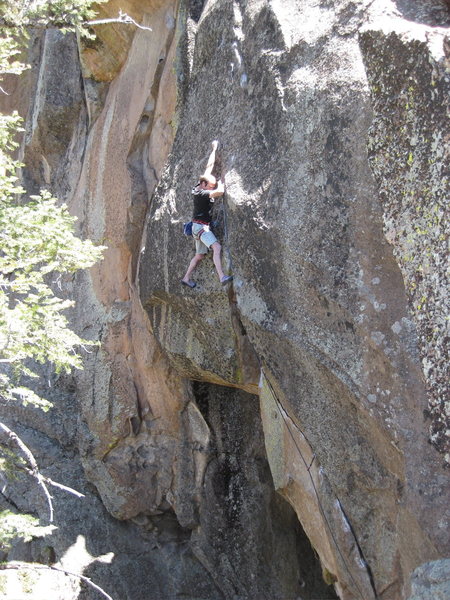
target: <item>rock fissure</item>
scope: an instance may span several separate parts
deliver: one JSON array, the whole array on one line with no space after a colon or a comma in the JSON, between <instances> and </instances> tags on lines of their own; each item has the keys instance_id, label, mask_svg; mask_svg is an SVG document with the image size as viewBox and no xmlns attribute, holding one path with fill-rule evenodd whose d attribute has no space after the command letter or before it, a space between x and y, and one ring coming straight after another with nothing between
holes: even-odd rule
<instances>
[{"instance_id":1,"label":"rock fissure","mask_svg":"<svg viewBox=\"0 0 450 600\"><path fill-rule=\"evenodd\" d=\"M277 0L215 1L129 0L126 7L133 19L152 28L152 33L112 24L99 26L97 42L84 44L51 30L30 45L32 69L8 98L0 98L10 109L14 98L28 119L23 144L24 184L31 193L46 185L78 216L81 233L108 244L102 264L64 284L62 292L78 302L69 316L78 332L102 342L102 348L87 355L84 372L47 383L47 369L37 387L55 403L47 417L9 406L1 410L15 421L48 475L87 493L83 502L54 492L58 528L50 537L14 546L8 558L48 560L50 546L53 558L92 577L114 597L203 600L361 599L412 600L448 596L448 490L446 417L445 200L448 195L448 3L393 0ZM190 190L205 162L212 138L222 143L216 173L225 177L226 194L218 209L224 265L235 277L226 291L217 283L209 257L199 266L195 290L183 289L178 283L193 249L180 233L180 223L191 215ZM19 509L45 513L22 477L7 484ZM59 581L53 586L36 583L36 593L51 600L61 595L74 600L80 593ZM117 0L100 5L101 17L117 15Z\"/></svg>"},{"instance_id":2,"label":"rock fissure","mask_svg":"<svg viewBox=\"0 0 450 600\"><path fill-rule=\"evenodd\" d=\"M367 577L364 576L361 582L361 573L353 572L348 560L349 552L349 545L357 548L356 557L361 567L366 571L372 590L374 599L378 598L369 565L364 558L358 541L339 500L334 491L331 492L333 500L332 501L338 508L344 521L343 530L348 529L351 534L342 546L339 541L333 525L334 517L327 512L321 498L321 480L327 477L324 468L317 462L317 458L303 432L297 424L289 415L278 398L276 392L262 370L261 375L261 386L263 395L265 395L265 386L268 386L270 395L286 429L288 435L294 446L295 452L310 483L314 498L315 508L323 521L323 525L326 535L330 537L330 542L339 556L341 563L339 567L335 566L333 570L328 572L335 573L337 568L338 577L333 573L334 580L341 581L348 577L347 587L353 588L352 592L356 597L364 599L368 597L367 586ZM323 554L324 550L322 544L318 549L323 564L327 566L327 557ZM293 427L300 436L297 440L291 428ZM288 474L288 486L295 480ZM315 479L313 475L314 471L319 473L320 477ZM305 513L300 512L299 519L305 519ZM275 463L273 452L269 451L269 457L272 453L271 460ZM339 572L339 568L345 571L345 578ZM272 469L276 471L277 467L274 463ZM267 432L269 432L266 415L266 421ZM276 417L277 413L273 413L272 418ZM289 492L285 496L290 499ZM310 509L306 513L310 517ZM294 508L299 504L294 502ZM304 440L302 450L302 440Z\"/></svg>"},{"instance_id":3,"label":"rock fissure","mask_svg":"<svg viewBox=\"0 0 450 600\"><path fill-rule=\"evenodd\" d=\"M271 555L271 546L275 541L275 523L269 525L271 519L280 518L273 509L262 518L261 531L257 533L252 524L256 525L255 516L268 510L267 493L274 498L270 503L280 503L272 487L269 467L267 463L258 424L259 419L257 398L240 391L199 382L194 384L195 398L211 431L212 456L205 471L203 487L203 500L215 506L216 522L212 524L215 534L203 520L206 515L204 508L200 510L200 529L195 531L194 539L196 544L207 535L210 552L221 552L228 565L224 573L238 598L257 597L289 598L295 596L295 587L300 580L306 579L303 590L306 598L314 598L320 587L319 581L303 572L297 574L298 581L293 580L290 585L295 585L290 592L276 588L266 588L263 580L267 576L260 573L258 578L248 578L247 568L238 558L241 552L250 552L251 561L264 559L258 557L258 544L247 538L249 527L255 535L263 535L269 545L264 554ZM306 569L306 563L315 562L311 548L311 556L305 553L298 556L300 570ZM321 592L324 598L333 598L333 594L324 584ZM227 598L229 593L222 583L220 587ZM317 574L321 572L317 562L314 568ZM262 500L266 496L266 501L262 504L255 499ZM262 568L254 562L253 568ZM286 504L288 514L292 509Z\"/></svg>"},{"instance_id":4,"label":"rock fissure","mask_svg":"<svg viewBox=\"0 0 450 600\"><path fill-rule=\"evenodd\" d=\"M370 565L365 558L362 549L360 545L353 529L341 504L337 498L341 510L350 530L355 542L357 550L360 560L367 572L368 578L370 582L375 600L378 600L380 597L375 586L375 583ZM364 597L361 593L360 591L361 597ZM397 582L393 582L392 586L393 585Z\"/></svg>"}]
</instances>

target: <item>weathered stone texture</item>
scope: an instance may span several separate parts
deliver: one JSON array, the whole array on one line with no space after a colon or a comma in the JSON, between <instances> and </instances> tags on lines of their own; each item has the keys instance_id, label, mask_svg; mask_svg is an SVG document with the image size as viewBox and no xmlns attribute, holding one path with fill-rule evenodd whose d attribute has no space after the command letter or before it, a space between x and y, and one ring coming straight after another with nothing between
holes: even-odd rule
<instances>
[{"instance_id":1,"label":"weathered stone texture","mask_svg":"<svg viewBox=\"0 0 450 600\"><path fill-rule=\"evenodd\" d=\"M423 416L427 403L414 314L410 312L403 274L382 227L386 213L379 178L373 178L367 144L368 132L377 122L367 79L371 66L366 59L368 22L381 12L392 28L408 28L390 3L350 3L276 2L234 3L217 1L206 5L198 25L186 97L169 164L153 198L140 273L140 291L156 336L177 368L190 377L242 386L235 331L243 332L290 418L306 439L324 478L326 517L332 523L330 536L323 514L314 519L302 507L301 497L309 476L293 472L299 453L293 444L283 453L269 452L269 460L294 481L278 487L292 503L327 568L338 578L337 588L342 597L405 597L410 572L416 565L449 549L445 528L447 476L436 451L429 447ZM233 328L225 296L211 272L213 266L205 261L198 269L196 290L181 290L178 281L187 264L180 264L186 243L179 234L181 222L191 214L189 191L204 166L207 149L197 142L217 137L221 140L220 166L228 188L223 209L218 202L225 263L235 277L228 299L241 324ZM354 560L337 560L341 548L348 558L352 542L339 533L349 522L362 567ZM403 57L392 52L386 74L404 70ZM266 440L273 449L289 434L281 428L276 439ZM333 498L337 501L344 517L332 516ZM212 76L220 85L207 85Z\"/></svg>"},{"instance_id":2,"label":"weathered stone texture","mask_svg":"<svg viewBox=\"0 0 450 600\"><path fill-rule=\"evenodd\" d=\"M313 556L309 542L299 524L292 508L275 493L265 450L257 397L237 390L203 383L194 385L195 398L210 432L209 444L196 448L197 452L206 452L208 456L206 468L199 491L197 525L192 535L192 548L199 561L205 566L226 598L270 598L283 600L287 598L336 598L334 591L323 582L319 565Z\"/></svg>"},{"instance_id":3,"label":"weathered stone texture","mask_svg":"<svg viewBox=\"0 0 450 600\"><path fill-rule=\"evenodd\" d=\"M408 600L444 600L450 596L450 582L449 559L430 562L422 565L415 570L412 576L412 593Z\"/></svg>"},{"instance_id":4,"label":"weathered stone texture","mask_svg":"<svg viewBox=\"0 0 450 600\"><path fill-rule=\"evenodd\" d=\"M84 150L87 127L87 114L76 40L74 35L65 35L56 30L50 30L34 39L35 51L39 53L40 59L29 78L30 82L34 87L32 94L33 101L29 106L23 151L23 161L27 166L23 174L27 189L36 193L41 186L49 187L60 198L70 198L80 174L80 158Z\"/></svg>"},{"instance_id":5,"label":"weathered stone texture","mask_svg":"<svg viewBox=\"0 0 450 600\"><path fill-rule=\"evenodd\" d=\"M45 474L86 492L85 500L55 493L59 529L51 536L15 547L9 558L60 561L92 578L117 600L211 600L310 599L339 597L343 600L412 600L448 584L429 562L448 556L448 472L443 466L446 378L446 201L448 194L448 9L445 1L361 0L218 0L113 2L101 6L101 17L113 17L120 7L153 32L112 24L98 27L98 40L78 47L75 38L50 30L33 43L33 70L27 76L29 115L22 153L28 163L23 177L30 191L46 184L71 206L82 234L108 246L102 264L61 284L64 294L78 300L70 319L82 336L101 340L101 348L87 355L84 372L58 379L46 371L39 391L56 402L49 418L21 408L1 407L5 415L36 453ZM179 285L193 248L180 229L191 213L190 189L205 166L211 139L221 140L215 173L225 177L226 195L215 208L225 270L234 275L233 285L221 288L208 258L198 267L194 291ZM46 506L21 478L6 494L19 510L35 510L46 520ZM95 594L73 580L73 596L93 600Z\"/></svg>"},{"instance_id":6,"label":"weathered stone texture","mask_svg":"<svg viewBox=\"0 0 450 600\"><path fill-rule=\"evenodd\" d=\"M418 29L410 33L369 30L362 35L361 44L368 74L374 113L369 139L370 162L378 182L383 209L385 236L393 246L405 282L410 312L417 327L419 350L430 399L428 413L432 443L450 460L450 407L448 403L449 383L449 287L448 255L450 234L448 212L449 175L448 171L450 130L448 126L450 82L450 71L446 65L443 45L444 36ZM395 71L389 66L393 64L397 65Z\"/></svg>"}]
</instances>

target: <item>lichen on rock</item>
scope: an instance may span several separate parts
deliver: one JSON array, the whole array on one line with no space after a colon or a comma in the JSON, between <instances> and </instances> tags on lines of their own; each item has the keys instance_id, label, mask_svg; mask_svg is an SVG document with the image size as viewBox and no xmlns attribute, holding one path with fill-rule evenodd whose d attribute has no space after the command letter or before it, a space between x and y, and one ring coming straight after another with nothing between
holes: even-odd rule
<instances>
[{"instance_id":1,"label":"lichen on rock","mask_svg":"<svg viewBox=\"0 0 450 600\"><path fill-rule=\"evenodd\" d=\"M93 44L78 46L77 38L49 30L32 44L33 67L28 77L29 118L23 143L24 183L31 191L44 184L61 195L79 219L80 232L108 246L103 263L63 284L63 292L78 302L70 317L76 330L101 341L101 348L86 356L85 369L71 377L43 376L38 385L56 402L48 420L32 412L5 406L5 414L32 446L46 474L83 490L86 500L55 494L60 523L51 538L16 546L10 557L69 561L114 595L140 599L239 600L318 598L403 600L438 576L431 561L448 556L448 472L442 465L445 451L446 333L448 149L448 9L445 1L394 0L209 0L130 0L102 4L102 16L113 17L121 7L153 32L107 24ZM214 173L225 176L226 195L216 201L217 235L223 247L223 266L235 279L221 287L209 256L195 271L196 289L180 285L194 246L180 232L192 209L190 191L205 165L213 138L221 141ZM10 487L11 499L22 510L46 511L22 479ZM446 581L441 568L436 590Z\"/></svg>"},{"instance_id":2,"label":"lichen on rock","mask_svg":"<svg viewBox=\"0 0 450 600\"><path fill-rule=\"evenodd\" d=\"M385 236L392 245L404 278L410 311L416 324L423 372L429 395L429 407L426 413L430 421L430 438L435 447L449 459L450 443L449 431L450 418L448 365L450 324L448 319L449 307L448 293L449 281L448 253L450 234L448 212L449 175L448 171L450 131L448 125L449 97L449 78L443 46L437 56L432 48L445 42L444 34L429 33L438 39L427 41L424 31L417 37L396 32L366 31L360 39L369 80L374 116L369 133L369 159L379 187L383 211Z\"/></svg>"}]
</instances>

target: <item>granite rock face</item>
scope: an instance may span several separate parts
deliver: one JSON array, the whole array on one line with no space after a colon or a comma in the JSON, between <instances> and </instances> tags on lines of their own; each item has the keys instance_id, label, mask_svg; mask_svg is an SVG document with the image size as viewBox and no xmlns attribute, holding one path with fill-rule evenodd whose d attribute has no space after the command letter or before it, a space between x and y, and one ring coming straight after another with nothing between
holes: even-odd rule
<instances>
[{"instance_id":1,"label":"granite rock face","mask_svg":"<svg viewBox=\"0 0 450 600\"><path fill-rule=\"evenodd\" d=\"M16 94L28 116L22 151L27 164L23 181L31 192L45 185L67 202L78 219L80 233L108 246L103 262L87 272L59 283L64 294L78 301L70 320L81 335L102 341L101 349L86 356L84 372L59 378L45 371L38 391L56 403L49 415L4 405L2 415L36 453L45 475L85 492L83 501L59 491L54 495L59 529L46 537L15 546L7 558L47 562L88 576L118 600L308 599L403 600L429 584L446 585L429 565L448 555L448 374L448 331L446 287L448 163L449 8L445 1L327 0L157 0L113 2L101 6L101 17L113 17L121 8L152 31L112 24L98 27L98 40L86 44L52 30L36 37L30 49L33 68ZM195 272L195 290L179 285L194 250L180 228L192 212L190 190L205 166L212 138L221 140L214 173L225 177L226 195L216 202L217 235L223 245L223 266L235 279L222 288L207 257ZM36 511L45 523L47 507L25 478L8 482L5 502L21 511ZM95 592L72 579L73 597L96 600ZM11 575L7 596L13 600L17 582ZM64 582L53 582L55 600Z\"/></svg>"},{"instance_id":2,"label":"granite rock face","mask_svg":"<svg viewBox=\"0 0 450 600\"><path fill-rule=\"evenodd\" d=\"M412 31L408 33L394 30L388 33L381 29L364 32L361 45L370 85L374 117L369 133L369 148L370 162L379 187L382 202L385 234L392 246L405 283L409 309L417 329L419 351L430 400L427 416L430 422L431 440L438 450L444 454L447 464L450 459L450 432L448 428L449 405L447 400L449 355L448 292L449 281L448 262L448 244L450 233L448 218L449 158L449 144L450 130L448 126L449 102L449 48L441 32ZM387 67L394 62L398 67L395 73Z\"/></svg>"},{"instance_id":3,"label":"granite rock face","mask_svg":"<svg viewBox=\"0 0 450 600\"><path fill-rule=\"evenodd\" d=\"M446 378L445 251L449 239L444 229L446 146L435 142L435 157L425 147L417 160L427 164L427 180L418 167L411 173L405 148L446 135L445 104L448 74L443 46L449 15L444 5L405 7L400 3L218 2L207 3L198 24L184 103L170 160L153 198L139 277L141 297L155 334L177 370L189 377L243 387L256 383L255 370L244 373L243 367L259 364L263 381L260 396L268 455L277 489L290 501L327 570L337 579L336 588L342 598L404 598L412 569L425 560L448 552L445 457L429 446L428 418L432 418L433 441L444 438ZM207 141L217 137L222 143L216 174L224 175L227 191L223 204L218 202L219 235L224 245L224 263L234 276L233 287L225 293L218 284L211 264L204 260L199 268L195 290L180 289L179 280L188 264L179 225L190 216L189 190L206 164ZM394 201L413 196L408 212L398 206L395 215L412 231L422 228L423 186L432 196L433 226L419 233L421 242L431 248L418 292L433 306L423 319L416 309L405 269L405 258L389 231ZM413 117L392 109L391 104L412 79L416 90ZM400 161L378 159L382 123ZM273 423L281 418L276 406L283 407L284 424ZM419 260L422 244L410 251ZM384 90L379 99L373 94L377 85ZM400 223L396 232L404 239Z\"/></svg>"},{"instance_id":4,"label":"granite rock face","mask_svg":"<svg viewBox=\"0 0 450 600\"><path fill-rule=\"evenodd\" d=\"M435 561L422 565L413 572L412 579L412 593L409 600L444 600L450 596L450 582L449 559Z\"/></svg>"}]
</instances>

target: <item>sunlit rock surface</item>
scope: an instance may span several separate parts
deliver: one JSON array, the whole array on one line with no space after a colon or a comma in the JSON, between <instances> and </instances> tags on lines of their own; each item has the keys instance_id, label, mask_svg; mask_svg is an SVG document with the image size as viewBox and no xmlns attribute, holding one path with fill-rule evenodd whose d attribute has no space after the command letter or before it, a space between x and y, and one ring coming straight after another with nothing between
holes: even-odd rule
<instances>
[{"instance_id":1,"label":"sunlit rock surface","mask_svg":"<svg viewBox=\"0 0 450 600\"><path fill-rule=\"evenodd\" d=\"M448 556L448 408L447 231L448 164L449 10L446 2L273 0L131 1L101 4L100 18L114 17L120 8L151 31L118 24L98 25L96 41L85 43L51 30L35 38L30 49L31 70L12 93L28 117L22 152L27 165L22 176L30 192L47 185L77 214L80 233L108 246L104 261L89 272L58 283L64 294L78 301L70 319L81 336L102 340L102 348L87 355L84 372L58 378L46 371L38 390L56 403L50 414L4 406L4 418L32 446L45 475L86 493L85 500L56 490L55 506L58 530L48 537L15 547L8 558L54 563L89 576L116 600L312 599L317 598L416 600L431 580L445 590L445 569L423 564ZM215 172L225 177L227 195L216 203L217 233L223 245L223 267L235 277L231 286L221 287L208 258L195 273L197 288L190 290L179 285L194 248L180 231L192 212L190 190L206 164L212 138L221 140ZM8 482L7 496L19 510L38 511L44 523L49 510L27 479ZM97 593L72 579L73 597L94 599ZM16 600L17 580L10 577L9 600Z\"/></svg>"},{"instance_id":2,"label":"sunlit rock surface","mask_svg":"<svg viewBox=\"0 0 450 600\"><path fill-rule=\"evenodd\" d=\"M433 561L420 566L414 572L412 576L412 593L409 600L444 600L449 597L450 591L450 566L448 558L443 560Z\"/></svg>"},{"instance_id":3,"label":"sunlit rock surface","mask_svg":"<svg viewBox=\"0 0 450 600\"><path fill-rule=\"evenodd\" d=\"M395 172L393 159L380 166L374 145L383 143L377 129L383 110L393 131L401 131L408 148L426 136L401 113L394 116L373 94L378 83L388 98L413 84L422 91L415 96L416 120L437 136L447 135L442 96L449 89L443 45L446 30L431 28L449 17L443 6L417 12L418 23L407 24L415 12L389 3L350 3L282 2L238 3L208 2L199 21L189 82L169 165L153 198L139 277L142 302L147 309L155 334L175 366L190 378L227 379L229 385L244 385L237 339L243 335L255 354L266 382L261 395L266 442L277 489L290 500L327 569L337 577L340 596L398 598L407 593L409 572L426 559L446 552L448 541L445 526L447 475L443 467L445 456L429 446L427 416L436 404L423 371L426 350L421 340L422 321L405 281L404 258L389 235L390 204L397 189L415 195L414 214L399 213L415 232L420 225L421 185L432 185L412 176L409 154L392 138L400 163ZM206 147L196 142L217 137L222 141L218 174L224 175L228 193L218 211L225 251L224 261L234 276L233 289L223 293L209 263L200 265L195 291L180 289L179 280L187 264L179 225L190 215L189 191L205 164ZM423 152L436 190L436 230L420 232L424 243L441 247L441 256L425 268L426 287L437 279L435 308L427 313L427 325L445 346L444 293L445 286L443 200L440 189L449 188L439 169L446 169L445 149L436 146L439 161ZM294 432L285 432L287 425L272 426L278 399ZM418 49L435 77L435 93L430 78L417 62ZM313 489L309 509L304 505L315 472L320 504ZM434 352L431 362L439 370L442 350L429 339ZM296 436L312 466L310 471L290 435ZM403 78L409 54L416 67ZM403 46L390 51L388 41L398 38ZM383 78L396 83L396 90L387 89ZM210 77L222 85L206 85ZM443 402L444 386L437 393Z\"/></svg>"}]
</instances>

